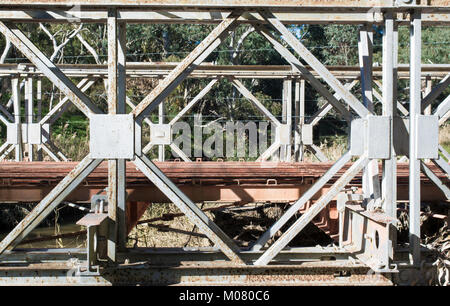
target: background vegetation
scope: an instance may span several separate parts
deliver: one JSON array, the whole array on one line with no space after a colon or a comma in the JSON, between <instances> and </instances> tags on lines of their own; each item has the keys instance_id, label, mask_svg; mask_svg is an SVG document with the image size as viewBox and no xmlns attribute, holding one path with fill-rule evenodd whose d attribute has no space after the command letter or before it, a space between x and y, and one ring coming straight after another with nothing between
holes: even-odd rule
<instances>
[{"instance_id":1,"label":"background vegetation","mask_svg":"<svg viewBox=\"0 0 450 306\"><path fill-rule=\"evenodd\" d=\"M103 24L25 24L19 26L42 51L58 64L101 64L106 62L107 49L106 28ZM146 25L130 24L127 28L127 62L180 62L213 29L212 25ZM302 25L288 27L322 62L328 65L358 65L358 27L351 25ZM205 62L227 65L283 65L287 63L271 46L267 41L247 25L240 25L220 47L207 58ZM183 119L193 124L192 114L201 113L205 121L265 120L255 108L235 90L228 81L223 80ZM78 160L88 152L88 120L73 105L52 127L52 138L71 159ZM347 124L332 111L315 129L316 141L332 159L345 147L347 130ZM423 36L422 63L449 63L450 28L446 27L429 27L424 29ZM244 80L245 84L276 117L281 118L282 81L278 80ZM208 80L187 79L171 94L164 104L167 122L180 110L207 84ZM132 101L136 104L157 85L155 80L138 78L127 80L127 92ZM44 114L63 97L48 80L43 79L43 110ZM29 61L13 47L9 49L3 36L0 40L0 50L6 50L0 59L3 63L25 63ZM405 64L409 61L409 31L407 27L399 27L399 62ZM306 115L311 115L326 101L307 84L306 91ZM89 97L105 111L107 98L103 82L98 82L88 92ZM374 26L374 61L376 66L382 62L381 42L382 38L382 27ZM1 84L0 102L4 104L11 96L9 79L3 78ZM408 81L399 81L399 100L408 108ZM150 115L152 121L157 122L157 111ZM360 89L356 86L353 91L355 95L360 96ZM448 88L437 101L450 93ZM2 128L0 137L5 138L5 129ZM170 152L167 147L166 156L170 157ZM155 158L156 149L150 153ZM144 133L144 138L148 133L148 128ZM74 82L80 81L74 77Z\"/></svg>"}]
</instances>

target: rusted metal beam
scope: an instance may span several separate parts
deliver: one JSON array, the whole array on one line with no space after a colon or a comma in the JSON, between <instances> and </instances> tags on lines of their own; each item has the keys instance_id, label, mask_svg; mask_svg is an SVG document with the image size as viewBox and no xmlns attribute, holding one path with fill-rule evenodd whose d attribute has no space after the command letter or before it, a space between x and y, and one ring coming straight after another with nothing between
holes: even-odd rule
<instances>
[{"instance_id":1,"label":"rusted metal beam","mask_svg":"<svg viewBox=\"0 0 450 306\"><path fill-rule=\"evenodd\" d=\"M258 163L246 162L209 162L195 163L167 162L161 163L154 163L190 198L195 202L211 201L261 202L270 201L295 202L315 182L321 178L330 167L331 163L286 163L278 164L271 162ZM36 202L46 196L55 185L67 175L76 163L70 162L61 163L49 162L22 163L10 162L0 163L0 199L4 202ZM127 192L129 201L150 201L156 203L168 202L167 198L140 172L131 163L127 163ZM69 195L67 199L73 201L90 201L91 196L102 191L107 184L107 163L102 163L88 176L80 186ZM423 192L421 196L423 201L446 201L445 196L422 173L421 182ZM408 164L400 163L398 167L397 179L398 183L398 201L408 201ZM316 195L313 200L328 191L330 185L338 179L351 164L347 164L331 178L329 183L324 186ZM449 187L449 181L445 173L432 163L426 165ZM354 186L360 186L362 177L358 176L350 184ZM269 179L275 180L277 184L267 184Z\"/></svg>"},{"instance_id":2,"label":"rusted metal beam","mask_svg":"<svg viewBox=\"0 0 450 306\"><path fill-rule=\"evenodd\" d=\"M101 162L101 160L92 160L89 155L83 160L42 200L0 243L0 254L4 252L10 246L14 247L18 243L30 232L45 219L45 218L53 209L59 205L61 201L77 187L77 185L81 183Z\"/></svg>"},{"instance_id":3,"label":"rusted metal beam","mask_svg":"<svg viewBox=\"0 0 450 306\"><path fill-rule=\"evenodd\" d=\"M43 263L29 264L23 267L13 266L0 266L0 285L7 285L81 285L128 285L132 284L149 285L249 285L334 285L377 285L381 286L392 285L390 278L385 276L371 273L368 267L355 261L348 260L321 261L305 262L287 265L280 264L263 267L230 265L221 261L205 265L203 261L192 261L174 266L166 263L158 264L152 264L147 261L138 263L122 264L117 267L102 268L100 275L77 275L73 265L66 263ZM142 253L147 258L167 258L174 255L170 252L165 252L169 255L148 254ZM284 254L284 258L296 258L292 252ZM205 253L204 259L208 260L208 253ZM209 258L216 254L209 252ZM324 255L322 257L326 258L327 253L322 251ZM305 253L300 257L309 257ZM127 258L132 254L127 253ZM254 257L250 255L245 258Z\"/></svg>"},{"instance_id":4,"label":"rusted metal beam","mask_svg":"<svg viewBox=\"0 0 450 306\"><path fill-rule=\"evenodd\" d=\"M136 156L134 163L155 185L183 212L190 221L198 227L200 231L206 235L211 241L215 243L234 264L245 264L238 254L239 250L231 238L229 237L203 212L174 184L145 156L140 157Z\"/></svg>"}]
</instances>

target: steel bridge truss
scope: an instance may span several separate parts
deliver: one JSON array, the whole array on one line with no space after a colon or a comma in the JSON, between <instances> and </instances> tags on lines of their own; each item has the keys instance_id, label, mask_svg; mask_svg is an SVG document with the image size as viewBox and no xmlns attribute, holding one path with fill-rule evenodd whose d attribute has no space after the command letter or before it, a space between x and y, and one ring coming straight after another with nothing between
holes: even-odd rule
<instances>
[{"instance_id":1,"label":"steel bridge truss","mask_svg":"<svg viewBox=\"0 0 450 306\"><path fill-rule=\"evenodd\" d=\"M0 32L32 63L33 67L0 66L0 74L12 77L14 113L2 106L0 118L8 128L8 141L1 148L3 158L15 149L17 161L23 160L23 144L36 145L55 160L66 160L65 156L50 140L48 124L56 121L71 103L90 119L90 152L0 243L1 260L6 263L24 260L24 256L67 260L66 254L50 251L38 255L13 249L41 222L103 161L108 161L108 180L107 197L78 223L87 226L87 251L71 251L82 262L76 266L81 277L70 281L90 283L93 277L112 284L126 267L123 258L146 255L157 258L151 251L137 254L125 248L127 235L126 210L125 162L130 161L215 244L214 251L185 252L178 256L220 256L218 249L228 261L226 271L236 269L238 274L266 273L270 267L280 272L293 267L291 261L315 256L356 257L363 266L382 273L397 273L400 267L393 261L396 248L396 170L397 156L408 156L410 172L409 190L410 242L409 257L401 264L405 267L418 267L421 263L420 226L420 174L422 170L448 198L450 190L422 160L429 159L448 175L450 166L440 155L450 156L438 143L439 126L449 117L450 101L448 96L431 115L428 107L450 84L448 67L444 65L441 82L422 97L421 24L447 24L449 20L448 2L444 1L416 5L400 1L374 1L374 6L331 1L326 5L316 1L306 1L304 7L262 1L259 7L244 5L239 1L223 1L231 4L222 6L185 2L182 7L146 1L138 9L125 1L105 5L100 1L78 6L76 10L62 6L53 7L43 0L26 9L13 0L8 5L0 4ZM304 155L301 146L307 146L320 160L324 160L323 154L312 142L312 128L327 113L333 108L350 124L350 149L318 180L247 250L241 249L145 155L154 146L170 145L184 161L191 161L173 142L151 142L142 145L142 125L145 121L154 129L170 128L200 100L223 77L227 78L238 91L275 124L277 131L276 141L259 157L259 161L268 160L281 146L280 160L290 162L291 130L291 90L294 82L299 117L294 124L294 156ZM283 75L284 95L287 102L285 119L280 123L239 80L239 75L215 76L170 123L155 126L146 118L149 113L158 108L173 90L189 76L199 76L203 61L224 41L232 30L242 23L250 23L292 67ZM126 95L126 79L130 74L126 61L126 26L127 22L170 23L212 23L217 25L193 51L172 69L168 69L156 87L136 105ZM82 74L83 80L75 85L70 78L70 67L57 67L14 23L37 22L106 22L108 31L108 63L98 79L107 79L108 113L103 113L84 93L97 81ZM361 24L359 35L360 72L355 78L334 76L332 69L322 64L285 26L290 23L333 23L337 20L341 23ZM332 250L310 249L307 254L286 247L333 199L337 199L340 225L339 248ZM411 49L409 70L410 86L409 110L396 100L397 81L403 70L397 65L398 42L398 25L409 24ZM47 78L66 96L45 116L33 122L32 83L36 75ZM305 81L328 101L310 120L304 122L304 95ZM372 24L383 24L382 71L375 72L372 61ZM356 160L332 185L328 192L323 195L285 230L286 223L352 159ZM19 100L21 87L20 76L24 76L25 97L29 101L26 126L20 122ZM348 192L344 187L363 170L363 193ZM54 274L42 274L42 281L69 281L59 270L53 270ZM359 75L362 91L362 102L351 91ZM375 97L382 105L382 115L374 114ZM23 272L12 271L11 282L18 281ZM280 229L283 234L272 243L268 243ZM0 280L7 282L6 272L0 269ZM109 264L105 267L98 259L104 255ZM405 145L397 139L406 137L410 141ZM101 235L107 237L105 245L97 238ZM382 173L378 172L377 162L382 161ZM134 273L143 279L142 269ZM329 13L329 7L337 9L337 13ZM126 105L131 106L132 111L126 114ZM398 120L398 114L409 118ZM380 92L371 87L374 82ZM171 256L161 253L162 258Z\"/></svg>"}]
</instances>

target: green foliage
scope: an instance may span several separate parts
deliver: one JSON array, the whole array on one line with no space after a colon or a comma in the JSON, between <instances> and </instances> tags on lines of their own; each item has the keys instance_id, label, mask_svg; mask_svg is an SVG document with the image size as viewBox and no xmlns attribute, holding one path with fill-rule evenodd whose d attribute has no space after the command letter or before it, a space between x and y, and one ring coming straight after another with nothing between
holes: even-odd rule
<instances>
[{"instance_id":1,"label":"green foliage","mask_svg":"<svg viewBox=\"0 0 450 306\"><path fill-rule=\"evenodd\" d=\"M422 64L442 64L449 63L450 28L448 27L437 26L435 27L424 27L422 31ZM399 27L399 55L398 59L399 63L407 64L409 61L410 50L409 43L409 35L410 35L408 27Z\"/></svg>"},{"instance_id":2,"label":"green foliage","mask_svg":"<svg viewBox=\"0 0 450 306\"><path fill-rule=\"evenodd\" d=\"M357 46L358 42L358 27L351 25L329 25L324 27L324 33L328 46L323 49L322 53L327 65L358 65L358 50Z\"/></svg>"}]
</instances>

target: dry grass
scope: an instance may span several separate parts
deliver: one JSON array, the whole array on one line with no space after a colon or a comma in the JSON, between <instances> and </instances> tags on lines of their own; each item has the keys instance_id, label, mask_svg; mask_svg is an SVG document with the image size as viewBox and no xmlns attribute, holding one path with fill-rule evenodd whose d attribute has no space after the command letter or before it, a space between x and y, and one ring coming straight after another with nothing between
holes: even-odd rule
<instances>
[{"instance_id":1,"label":"dry grass","mask_svg":"<svg viewBox=\"0 0 450 306\"><path fill-rule=\"evenodd\" d=\"M129 235L128 243L128 247L200 247L213 246L207 238L196 237L171 231L164 231L158 228L153 227L146 224L140 224L133 229ZM179 209L173 204L152 204L146 211L140 220L162 217L165 214L180 213ZM159 222L149 223L160 226L168 226L175 229L190 232L198 233L198 228L194 227L187 217L183 216L174 219L170 221L157 221ZM211 207L211 205L204 204L203 208ZM211 213L207 213L208 217L212 217Z\"/></svg>"},{"instance_id":2,"label":"dry grass","mask_svg":"<svg viewBox=\"0 0 450 306\"><path fill-rule=\"evenodd\" d=\"M336 137L336 139L332 141L326 140L320 143L319 148L330 161L334 161L340 158L348 149L347 140L341 137ZM317 162L318 160L310 151L306 151L304 160L308 162Z\"/></svg>"},{"instance_id":3,"label":"dry grass","mask_svg":"<svg viewBox=\"0 0 450 306\"><path fill-rule=\"evenodd\" d=\"M66 157L70 159L75 161L79 161L83 159L89 152L89 138L80 138L75 135L70 136L59 134L53 139L55 144L62 152Z\"/></svg>"},{"instance_id":4,"label":"dry grass","mask_svg":"<svg viewBox=\"0 0 450 306\"><path fill-rule=\"evenodd\" d=\"M286 203L275 203L270 205L266 203L250 203L242 207L235 207L206 212L207 216L214 222L231 238L241 247L247 247L251 242L256 240L277 220L278 220L286 209ZM199 231L185 216L166 221L158 221L153 223L137 225L128 236L128 247L203 247L214 246L206 237L199 237ZM331 243L331 239L324 233L313 225L309 224L302 233L291 242L288 246L314 246L318 244L327 245ZM172 204L152 204L141 218L141 220L150 219L161 217L165 214L171 214L181 212ZM215 207L223 205L218 203L209 203L198 206L203 209ZM281 233L277 233L273 239L277 239ZM175 231L167 231L167 226ZM183 234L176 231L185 231ZM192 231L195 235L189 235ZM151 226L155 224L158 228ZM274 242L271 239L269 243Z\"/></svg>"},{"instance_id":5,"label":"dry grass","mask_svg":"<svg viewBox=\"0 0 450 306\"><path fill-rule=\"evenodd\" d=\"M449 148L450 146L450 124L448 123L440 127L439 134L439 143L446 148Z\"/></svg>"},{"instance_id":6,"label":"dry grass","mask_svg":"<svg viewBox=\"0 0 450 306\"><path fill-rule=\"evenodd\" d=\"M52 140L55 144L67 158L75 161L79 161L83 159L89 152L89 137L85 135L89 135L89 128L87 125L84 135L77 135L77 131L70 129L68 122L60 129L60 133L53 135Z\"/></svg>"}]
</instances>

